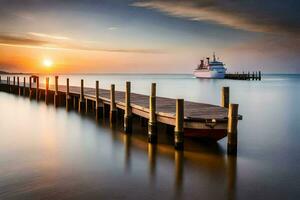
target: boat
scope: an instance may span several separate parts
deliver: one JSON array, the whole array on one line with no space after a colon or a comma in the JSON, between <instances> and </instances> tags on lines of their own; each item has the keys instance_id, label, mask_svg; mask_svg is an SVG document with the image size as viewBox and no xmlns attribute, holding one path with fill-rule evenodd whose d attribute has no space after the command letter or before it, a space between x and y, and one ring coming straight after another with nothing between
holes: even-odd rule
<instances>
[{"instance_id":1,"label":"boat","mask_svg":"<svg viewBox=\"0 0 300 200\"><path fill-rule=\"evenodd\" d=\"M225 65L223 62L219 61L217 61L215 53L213 55L213 62L212 60L211 62L209 57L206 58L208 62L204 63L204 60L201 60L201 62L198 66L194 71L194 76L198 78L202 78L217 79L222 79L226 76L225 75L227 69L224 67Z\"/></svg>"}]
</instances>

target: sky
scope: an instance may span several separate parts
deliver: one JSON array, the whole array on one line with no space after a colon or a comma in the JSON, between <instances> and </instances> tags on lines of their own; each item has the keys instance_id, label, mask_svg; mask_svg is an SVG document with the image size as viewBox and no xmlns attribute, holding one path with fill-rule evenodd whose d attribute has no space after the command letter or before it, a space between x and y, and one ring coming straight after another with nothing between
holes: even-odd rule
<instances>
[{"instance_id":1,"label":"sky","mask_svg":"<svg viewBox=\"0 0 300 200\"><path fill-rule=\"evenodd\" d=\"M260 70L264 72L285 73L300 73L300 1L296 0L185 0L0 0L0 70L15 72L56 73L191 73L203 58L210 56L215 52L218 58L225 63L230 72L236 72ZM44 65L45 60L51 60L54 64L50 67Z\"/></svg>"}]
</instances>

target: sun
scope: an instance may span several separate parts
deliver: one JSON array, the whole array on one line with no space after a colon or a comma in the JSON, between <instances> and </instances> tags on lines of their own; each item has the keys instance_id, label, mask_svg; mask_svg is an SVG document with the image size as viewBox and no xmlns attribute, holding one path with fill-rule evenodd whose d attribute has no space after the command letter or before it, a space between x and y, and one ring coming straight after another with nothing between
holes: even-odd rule
<instances>
[{"instance_id":1,"label":"sun","mask_svg":"<svg viewBox=\"0 0 300 200\"><path fill-rule=\"evenodd\" d=\"M53 62L52 59L46 58L48 59L44 59L43 61L43 65L48 68L52 67L53 66Z\"/></svg>"}]
</instances>

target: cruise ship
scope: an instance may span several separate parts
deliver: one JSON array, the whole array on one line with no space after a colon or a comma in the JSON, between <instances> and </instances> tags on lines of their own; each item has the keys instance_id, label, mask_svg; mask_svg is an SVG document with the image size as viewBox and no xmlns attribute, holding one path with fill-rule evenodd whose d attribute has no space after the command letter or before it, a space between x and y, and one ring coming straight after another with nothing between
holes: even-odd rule
<instances>
[{"instance_id":1,"label":"cruise ship","mask_svg":"<svg viewBox=\"0 0 300 200\"><path fill-rule=\"evenodd\" d=\"M222 79L226 76L225 75L227 69L224 66L223 62L218 61L217 62L215 52L213 55L213 62L212 60L211 62L209 57L207 57L207 61L205 64L203 59L200 64L194 71L194 73L195 77L200 78L207 78Z\"/></svg>"}]
</instances>

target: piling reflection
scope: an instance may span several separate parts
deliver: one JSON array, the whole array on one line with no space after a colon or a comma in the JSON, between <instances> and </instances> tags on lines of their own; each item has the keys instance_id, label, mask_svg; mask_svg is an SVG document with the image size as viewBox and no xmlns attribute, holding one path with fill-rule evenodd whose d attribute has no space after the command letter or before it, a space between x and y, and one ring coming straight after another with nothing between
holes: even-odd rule
<instances>
[{"instance_id":1,"label":"piling reflection","mask_svg":"<svg viewBox=\"0 0 300 200\"><path fill-rule=\"evenodd\" d=\"M176 196L180 197L182 193L183 184L184 172L184 151L176 151L178 150L174 151L175 170L175 190L177 194Z\"/></svg>"},{"instance_id":2,"label":"piling reflection","mask_svg":"<svg viewBox=\"0 0 300 200\"><path fill-rule=\"evenodd\" d=\"M154 183L153 182L155 181L156 169L157 150L157 146L156 144L148 143L148 160L149 168L150 182Z\"/></svg>"},{"instance_id":3,"label":"piling reflection","mask_svg":"<svg viewBox=\"0 0 300 200\"><path fill-rule=\"evenodd\" d=\"M128 172L131 170L131 136L128 134L124 134L122 135L125 151L124 149L125 155L125 160L124 158L125 164L125 171Z\"/></svg>"},{"instance_id":4,"label":"piling reflection","mask_svg":"<svg viewBox=\"0 0 300 200\"><path fill-rule=\"evenodd\" d=\"M237 157L232 155L227 157L227 199L230 200L235 200L236 198L236 177L237 171L236 173L237 167Z\"/></svg>"}]
</instances>

